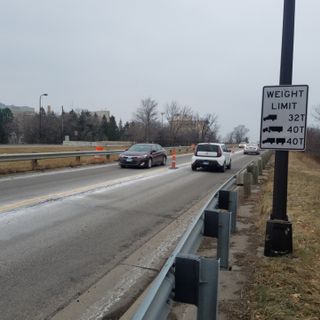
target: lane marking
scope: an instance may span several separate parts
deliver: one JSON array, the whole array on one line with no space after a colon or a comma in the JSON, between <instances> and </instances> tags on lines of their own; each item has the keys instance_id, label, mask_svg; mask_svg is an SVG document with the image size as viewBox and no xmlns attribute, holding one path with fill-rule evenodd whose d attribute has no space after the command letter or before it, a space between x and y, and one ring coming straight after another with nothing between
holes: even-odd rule
<instances>
[{"instance_id":1,"label":"lane marking","mask_svg":"<svg viewBox=\"0 0 320 320\"><path fill-rule=\"evenodd\" d=\"M102 189L124 184L130 182L130 183L135 182L140 180L157 176L165 173L169 173L178 172L175 170L169 170L169 167L164 167L153 170L150 172L146 172L131 176L100 183L89 185L62 192L58 192L36 197L31 198L12 203L7 204L0 207L0 213L16 210L23 207L29 207L51 201L55 201L64 198L77 195L86 193L92 191L98 191ZM187 163L180 164L181 169L190 163L189 162Z\"/></svg>"}]
</instances>

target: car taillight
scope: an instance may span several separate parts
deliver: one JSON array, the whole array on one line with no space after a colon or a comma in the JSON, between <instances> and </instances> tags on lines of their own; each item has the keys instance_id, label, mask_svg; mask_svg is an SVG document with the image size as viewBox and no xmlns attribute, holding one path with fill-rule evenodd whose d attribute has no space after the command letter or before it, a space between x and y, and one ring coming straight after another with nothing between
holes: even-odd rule
<instances>
[{"instance_id":1,"label":"car taillight","mask_svg":"<svg viewBox=\"0 0 320 320\"><path fill-rule=\"evenodd\" d=\"M218 147L217 157L221 157L222 155L221 149L219 148Z\"/></svg>"}]
</instances>

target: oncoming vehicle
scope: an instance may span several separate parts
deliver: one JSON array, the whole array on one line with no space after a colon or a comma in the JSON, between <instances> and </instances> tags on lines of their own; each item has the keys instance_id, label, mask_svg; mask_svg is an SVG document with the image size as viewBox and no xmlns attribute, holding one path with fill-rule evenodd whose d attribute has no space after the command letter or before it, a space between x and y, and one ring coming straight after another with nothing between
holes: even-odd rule
<instances>
[{"instance_id":1,"label":"oncoming vehicle","mask_svg":"<svg viewBox=\"0 0 320 320\"><path fill-rule=\"evenodd\" d=\"M217 169L223 172L227 169L231 169L231 153L224 144L216 143L200 143L196 146L194 155L192 158L191 170L195 171L199 168L213 169Z\"/></svg>"},{"instance_id":2,"label":"oncoming vehicle","mask_svg":"<svg viewBox=\"0 0 320 320\"><path fill-rule=\"evenodd\" d=\"M244 154L260 154L260 150L258 145L254 144L248 144L244 149Z\"/></svg>"},{"instance_id":3,"label":"oncoming vehicle","mask_svg":"<svg viewBox=\"0 0 320 320\"><path fill-rule=\"evenodd\" d=\"M119 164L121 168L130 167L139 167L150 168L155 165L166 165L167 158L167 154L165 149L158 144L154 144L142 143L140 144L134 144L128 149L124 152L119 155Z\"/></svg>"},{"instance_id":4,"label":"oncoming vehicle","mask_svg":"<svg viewBox=\"0 0 320 320\"><path fill-rule=\"evenodd\" d=\"M247 144L246 142L240 142L238 146L240 148L245 148Z\"/></svg>"}]
</instances>

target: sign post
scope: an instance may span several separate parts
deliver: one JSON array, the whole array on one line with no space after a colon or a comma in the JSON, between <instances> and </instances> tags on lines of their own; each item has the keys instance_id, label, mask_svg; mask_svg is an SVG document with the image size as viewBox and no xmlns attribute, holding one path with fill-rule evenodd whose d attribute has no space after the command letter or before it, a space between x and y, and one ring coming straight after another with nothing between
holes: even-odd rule
<instances>
[{"instance_id":1,"label":"sign post","mask_svg":"<svg viewBox=\"0 0 320 320\"><path fill-rule=\"evenodd\" d=\"M307 86L291 86L292 82L293 49L294 41L294 30L295 0L284 0L283 19L282 42L280 74L280 87L276 89L272 87L265 87L263 102L269 101L263 113L261 123L261 143L263 148L276 149L275 162L272 212L270 218L267 222L264 253L265 256L275 256L288 254L292 253L292 223L288 221L287 210L287 190L288 168L288 152L289 146L295 146L295 150L303 150L305 146L306 118L306 109L302 109L307 97L308 90ZM297 130L289 127L297 127L289 124L293 121L298 113ZM289 135L290 131L299 130L299 126L303 132ZM295 145L291 139L297 138ZM274 125L270 124L274 121Z\"/></svg>"}]
</instances>

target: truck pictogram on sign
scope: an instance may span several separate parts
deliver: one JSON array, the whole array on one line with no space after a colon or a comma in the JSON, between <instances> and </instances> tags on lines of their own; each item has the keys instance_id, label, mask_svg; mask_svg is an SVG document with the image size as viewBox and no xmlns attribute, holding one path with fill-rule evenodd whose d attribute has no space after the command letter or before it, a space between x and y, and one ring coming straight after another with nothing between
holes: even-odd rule
<instances>
[{"instance_id":1,"label":"truck pictogram on sign","mask_svg":"<svg viewBox=\"0 0 320 320\"><path fill-rule=\"evenodd\" d=\"M273 121L277 119L277 115L275 114L271 114L263 118L264 121L268 120L272 120Z\"/></svg>"},{"instance_id":2,"label":"truck pictogram on sign","mask_svg":"<svg viewBox=\"0 0 320 320\"><path fill-rule=\"evenodd\" d=\"M281 132L283 131L283 127L281 126L270 126L265 128L264 127L263 132Z\"/></svg>"},{"instance_id":3,"label":"truck pictogram on sign","mask_svg":"<svg viewBox=\"0 0 320 320\"><path fill-rule=\"evenodd\" d=\"M261 116L260 145L261 149L286 150L304 150L306 142L305 140L306 130L307 111L308 89L308 85L286 85L284 86L267 86L263 87L262 111Z\"/></svg>"}]
</instances>

